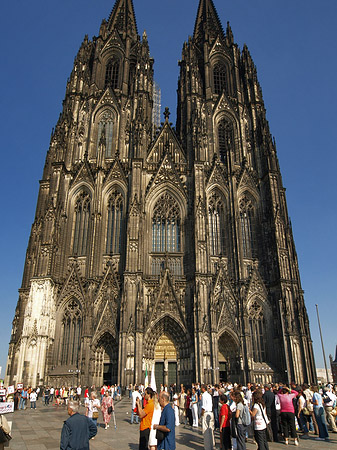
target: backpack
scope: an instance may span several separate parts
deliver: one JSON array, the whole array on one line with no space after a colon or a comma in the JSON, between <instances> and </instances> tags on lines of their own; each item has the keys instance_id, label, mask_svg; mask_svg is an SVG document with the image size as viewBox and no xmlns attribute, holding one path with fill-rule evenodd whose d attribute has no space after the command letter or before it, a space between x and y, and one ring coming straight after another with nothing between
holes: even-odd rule
<instances>
[{"instance_id":1,"label":"backpack","mask_svg":"<svg viewBox=\"0 0 337 450\"><path fill-rule=\"evenodd\" d=\"M242 418L241 416L242 424L245 426L249 426L251 423L251 417L248 406L246 405L244 405L242 413Z\"/></svg>"}]
</instances>

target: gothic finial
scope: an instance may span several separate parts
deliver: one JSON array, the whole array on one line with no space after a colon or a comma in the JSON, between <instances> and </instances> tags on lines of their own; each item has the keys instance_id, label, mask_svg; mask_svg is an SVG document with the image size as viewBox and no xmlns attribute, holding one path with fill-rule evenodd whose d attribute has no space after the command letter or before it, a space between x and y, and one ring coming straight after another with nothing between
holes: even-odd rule
<instances>
[{"instance_id":1,"label":"gothic finial","mask_svg":"<svg viewBox=\"0 0 337 450\"><path fill-rule=\"evenodd\" d=\"M168 122L170 114L169 108L167 107L166 106L164 113L164 117L166 121L167 122Z\"/></svg>"},{"instance_id":2,"label":"gothic finial","mask_svg":"<svg viewBox=\"0 0 337 450\"><path fill-rule=\"evenodd\" d=\"M147 35L146 30L144 30L143 35L143 40L146 41L147 41Z\"/></svg>"}]
</instances>

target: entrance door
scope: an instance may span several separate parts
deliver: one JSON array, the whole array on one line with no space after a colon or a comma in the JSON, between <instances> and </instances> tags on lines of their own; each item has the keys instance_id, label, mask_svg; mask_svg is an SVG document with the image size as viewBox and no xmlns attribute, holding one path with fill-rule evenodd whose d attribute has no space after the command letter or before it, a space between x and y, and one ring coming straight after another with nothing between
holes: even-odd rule
<instances>
[{"instance_id":1,"label":"entrance door","mask_svg":"<svg viewBox=\"0 0 337 450\"><path fill-rule=\"evenodd\" d=\"M176 384L177 382L177 363L175 362L168 362L168 385Z\"/></svg>"},{"instance_id":2,"label":"entrance door","mask_svg":"<svg viewBox=\"0 0 337 450\"><path fill-rule=\"evenodd\" d=\"M161 385L161 384L164 385L164 362L156 362L155 365L155 377L156 383L157 391L158 393Z\"/></svg>"},{"instance_id":3,"label":"entrance door","mask_svg":"<svg viewBox=\"0 0 337 450\"><path fill-rule=\"evenodd\" d=\"M219 362L219 374L220 382L227 382L227 366L225 362Z\"/></svg>"},{"instance_id":4,"label":"entrance door","mask_svg":"<svg viewBox=\"0 0 337 450\"><path fill-rule=\"evenodd\" d=\"M104 363L103 372L103 384L110 385L112 384L112 380L113 364L111 363Z\"/></svg>"}]
</instances>

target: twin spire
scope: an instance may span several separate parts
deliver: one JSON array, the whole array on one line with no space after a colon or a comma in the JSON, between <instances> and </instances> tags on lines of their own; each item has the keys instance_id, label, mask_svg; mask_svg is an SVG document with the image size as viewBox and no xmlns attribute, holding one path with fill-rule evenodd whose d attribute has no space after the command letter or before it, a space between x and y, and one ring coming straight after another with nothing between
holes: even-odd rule
<instances>
[{"instance_id":1,"label":"twin spire","mask_svg":"<svg viewBox=\"0 0 337 450\"><path fill-rule=\"evenodd\" d=\"M224 39L224 33L218 14L214 5L213 0L200 0L194 30L194 41L199 44L206 40L213 41L219 35ZM132 0L116 0L116 2L108 20L108 29L111 30L115 27L121 34L128 35L137 40L138 33L136 19Z\"/></svg>"}]
</instances>

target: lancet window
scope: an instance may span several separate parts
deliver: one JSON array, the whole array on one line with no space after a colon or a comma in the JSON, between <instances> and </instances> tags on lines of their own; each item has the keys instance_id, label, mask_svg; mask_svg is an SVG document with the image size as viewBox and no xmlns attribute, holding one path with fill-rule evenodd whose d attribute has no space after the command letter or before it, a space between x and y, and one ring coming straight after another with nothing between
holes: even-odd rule
<instances>
[{"instance_id":1,"label":"lancet window","mask_svg":"<svg viewBox=\"0 0 337 450\"><path fill-rule=\"evenodd\" d=\"M80 347L82 324L82 312L79 303L74 299L68 303L64 309L61 328L61 343L60 348L61 350L60 361L62 365L76 365L77 367Z\"/></svg>"},{"instance_id":2,"label":"lancet window","mask_svg":"<svg viewBox=\"0 0 337 450\"><path fill-rule=\"evenodd\" d=\"M209 226L210 254L215 256L218 255L225 255L225 223L224 206L222 201L220 197L215 193L214 193L209 200L208 208Z\"/></svg>"},{"instance_id":3,"label":"lancet window","mask_svg":"<svg viewBox=\"0 0 337 450\"><path fill-rule=\"evenodd\" d=\"M253 358L255 362L262 362L266 360L265 348L264 337L264 326L263 309L261 305L255 300L251 305L249 309L249 323L251 339L252 346Z\"/></svg>"},{"instance_id":4,"label":"lancet window","mask_svg":"<svg viewBox=\"0 0 337 450\"><path fill-rule=\"evenodd\" d=\"M240 214L241 234L242 240L243 256L248 258L254 256L254 236L253 232L254 224L254 208L251 201L245 197L240 201Z\"/></svg>"},{"instance_id":5,"label":"lancet window","mask_svg":"<svg viewBox=\"0 0 337 450\"><path fill-rule=\"evenodd\" d=\"M86 191L82 191L80 195L77 198L75 206L74 229L73 254L80 256L86 255L87 251L88 237L90 221L90 196Z\"/></svg>"},{"instance_id":6,"label":"lancet window","mask_svg":"<svg viewBox=\"0 0 337 450\"><path fill-rule=\"evenodd\" d=\"M107 228L106 251L107 254L113 254L120 253L121 249L121 240L123 221L123 198L120 192L116 190L112 194L109 199L108 203L107 218Z\"/></svg>"},{"instance_id":7,"label":"lancet window","mask_svg":"<svg viewBox=\"0 0 337 450\"><path fill-rule=\"evenodd\" d=\"M106 158L112 158L113 129L113 117L111 111L105 111L103 115L102 115L98 124L97 152L98 154L99 149L103 147Z\"/></svg>"},{"instance_id":8,"label":"lancet window","mask_svg":"<svg viewBox=\"0 0 337 450\"><path fill-rule=\"evenodd\" d=\"M105 81L105 85L106 87L110 86L113 90L118 88L119 74L120 64L119 60L114 58L115 59L110 59L106 67Z\"/></svg>"},{"instance_id":9,"label":"lancet window","mask_svg":"<svg viewBox=\"0 0 337 450\"><path fill-rule=\"evenodd\" d=\"M225 90L227 91L228 85L227 87L226 67L225 65L221 63L217 63L214 67L213 71L214 85L214 90L215 94L220 94Z\"/></svg>"},{"instance_id":10,"label":"lancet window","mask_svg":"<svg viewBox=\"0 0 337 450\"><path fill-rule=\"evenodd\" d=\"M169 193L164 193L157 202L154 209L152 221L152 250L155 252L180 252L181 248L181 220L179 207L176 201Z\"/></svg>"},{"instance_id":11,"label":"lancet window","mask_svg":"<svg viewBox=\"0 0 337 450\"><path fill-rule=\"evenodd\" d=\"M226 161L227 155L230 150L233 150L235 144L234 139L234 130L233 123L225 119L219 123L218 129L218 133L219 153L220 159L224 164Z\"/></svg>"}]
</instances>

